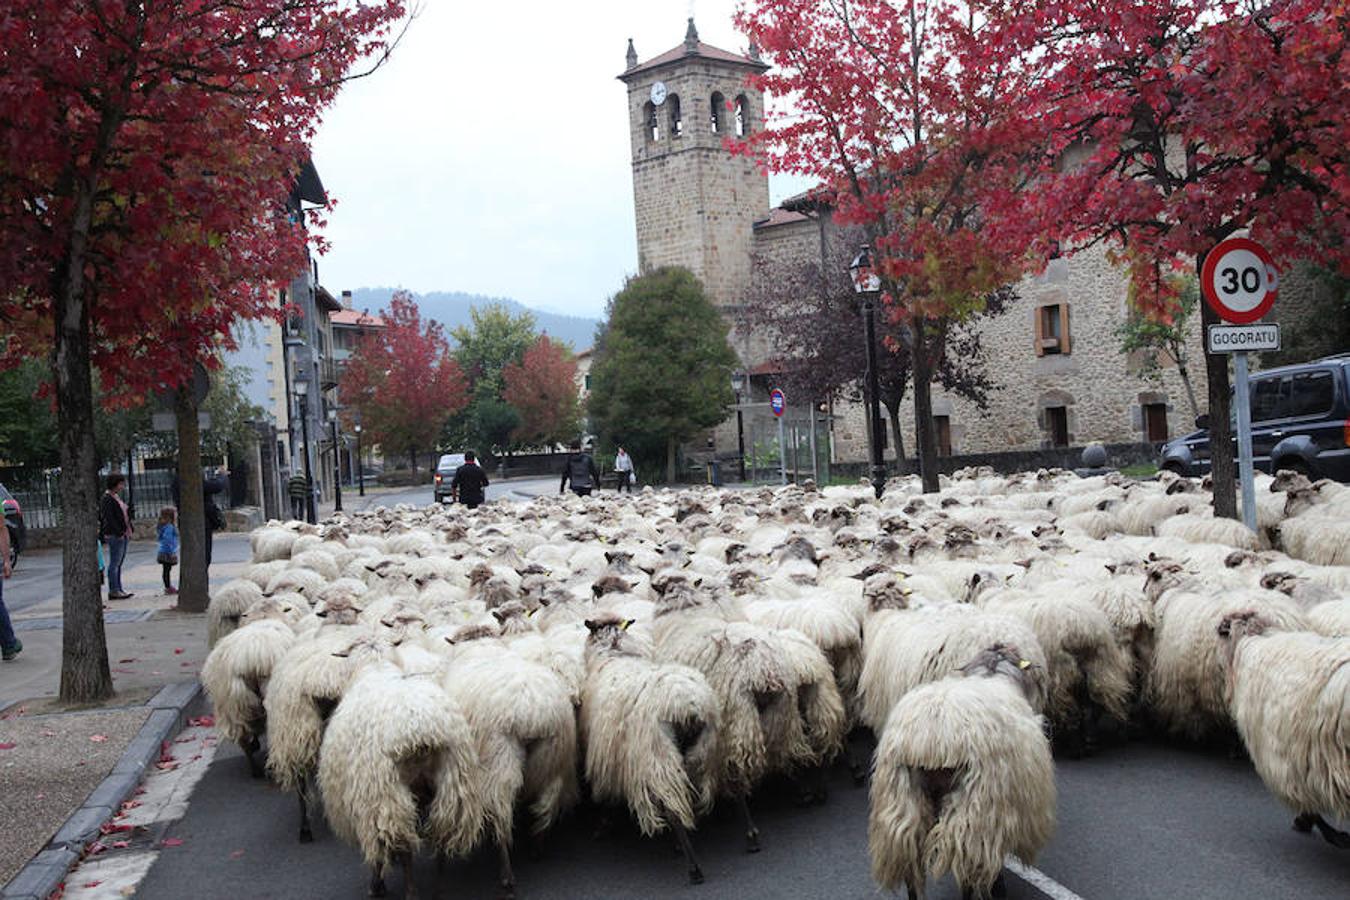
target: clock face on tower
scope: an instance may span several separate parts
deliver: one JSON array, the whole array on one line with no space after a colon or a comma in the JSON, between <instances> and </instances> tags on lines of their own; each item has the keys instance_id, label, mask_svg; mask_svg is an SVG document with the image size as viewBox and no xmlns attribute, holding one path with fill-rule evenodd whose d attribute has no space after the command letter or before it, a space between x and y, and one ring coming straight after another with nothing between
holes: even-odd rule
<instances>
[{"instance_id":1,"label":"clock face on tower","mask_svg":"<svg viewBox=\"0 0 1350 900\"><path fill-rule=\"evenodd\" d=\"M658 81L652 85L650 95L652 103L656 106L661 106L666 100L668 91L664 82Z\"/></svg>"}]
</instances>

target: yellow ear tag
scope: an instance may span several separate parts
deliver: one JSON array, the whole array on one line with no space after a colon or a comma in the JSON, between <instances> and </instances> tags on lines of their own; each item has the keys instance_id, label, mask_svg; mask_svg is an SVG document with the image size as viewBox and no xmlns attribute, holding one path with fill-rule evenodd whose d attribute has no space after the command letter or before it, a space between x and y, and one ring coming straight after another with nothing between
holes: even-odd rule
<instances>
[{"instance_id":1,"label":"yellow ear tag","mask_svg":"<svg viewBox=\"0 0 1350 900\"><path fill-rule=\"evenodd\" d=\"M635 620L630 619L625 621L620 625L621 629L626 631L634 622Z\"/></svg>"},{"instance_id":2,"label":"yellow ear tag","mask_svg":"<svg viewBox=\"0 0 1350 900\"><path fill-rule=\"evenodd\" d=\"M1018 665L1020 669L1028 669L1031 665L1031 661L1023 659L1019 661Z\"/></svg>"}]
</instances>

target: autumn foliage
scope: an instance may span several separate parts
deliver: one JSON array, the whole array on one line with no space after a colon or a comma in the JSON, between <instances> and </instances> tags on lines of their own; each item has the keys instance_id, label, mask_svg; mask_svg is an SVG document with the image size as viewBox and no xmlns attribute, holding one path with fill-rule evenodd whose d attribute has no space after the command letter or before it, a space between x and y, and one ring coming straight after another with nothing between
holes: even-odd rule
<instances>
[{"instance_id":1,"label":"autumn foliage","mask_svg":"<svg viewBox=\"0 0 1350 900\"><path fill-rule=\"evenodd\" d=\"M509 364L503 370L503 399L520 414L521 423L512 435L515 440L527 445L548 445L568 442L576 438L580 431L581 410L576 382L577 362L566 347L543 335L525 351L519 364Z\"/></svg>"},{"instance_id":2,"label":"autumn foliage","mask_svg":"<svg viewBox=\"0 0 1350 900\"><path fill-rule=\"evenodd\" d=\"M408 454L415 469L418 452L433 450L448 419L468 404L467 380L452 354L441 324L433 321L422 322L416 302L408 292L398 291L391 298L389 309L381 313L386 328L367 334L347 362L339 388L349 406L354 406L370 438L390 451Z\"/></svg>"}]
</instances>

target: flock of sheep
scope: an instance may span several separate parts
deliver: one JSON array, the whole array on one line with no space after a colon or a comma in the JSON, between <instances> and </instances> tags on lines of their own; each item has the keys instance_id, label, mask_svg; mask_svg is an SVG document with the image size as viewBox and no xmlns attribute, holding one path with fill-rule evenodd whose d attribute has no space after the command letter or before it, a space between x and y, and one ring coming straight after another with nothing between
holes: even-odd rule
<instances>
[{"instance_id":1,"label":"flock of sheep","mask_svg":"<svg viewBox=\"0 0 1350 900\"><path fill-rule=\"evenodd\" d=\"M1031 862L1054 832L1056 799L1051 747L1073 756L1148 729L1195 741L1239 735L1264 783L1298 815L1294 825L1344 847L1350 840L1323 817L1350 818L1350 489L1287 472L1259 481L1258 534L1213 515L1205 484L1164 474L1154 482L1043 471L1008 477L967 469L924 496L913 479L895 479L881 503L865 487L666 491L482 506L381 509L337 516L320 526L273 522L252 534L252 566L211 598L211 651L202 673L222 735L241 744L256 777L265 772L300 798L300 841L312 840L308 815L315 782L333 831L362 851L378 896L391 865L405 868L405 895L412 896L411 857L423 847L450 859L495 845L503 894L515 891L510 854L517 821L542 834L582 800L628 810L644 834L672 831L695 883L703 877L689 834L719 798L738 808L750 852L760 845L747 802L768 775L790 776L805 800L823 798L823 768L842 760L864 784L870 768L849 735L868 728L878 740L871 765L869 846L876 883L921 897L928 879L950 871L966 896L999 895L1006 854Z\"/></svg>"}]
</instances>

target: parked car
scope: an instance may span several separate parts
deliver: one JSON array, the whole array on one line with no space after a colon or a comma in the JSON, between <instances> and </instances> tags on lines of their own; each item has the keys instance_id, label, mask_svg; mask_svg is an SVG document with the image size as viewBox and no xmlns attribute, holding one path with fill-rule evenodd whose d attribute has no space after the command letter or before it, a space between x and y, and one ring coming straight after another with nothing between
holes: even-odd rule
<instances>
[{"instance_id":1,"label":"parked car","mask_svg":"<svg viewBox=\"0 0 1350 900\"><path fill-rule=\"evenodd\" d=\"M1269 473L1282 469L1298 471L1312 479L1327 478L1350 483L1350 352L1310 362L1263 371L1252 376L1250 384L1253 460L1256 468ZM1198 476L1208 472L1211 466L1207 415L1195 420L1198 430L1162 445L1160 467L1185 475Z\"/></svg>"},{"instance_id":2,"label":"parked car","mask_svg":"<svg viewBox=\"0 0 1350 900\"><path fill-rule=\"evenodd\" d=\"M434 500L440 504L451 497L451 484L455 471L466 461L463 453L443 454L439 459L434 477Z\"/></svg>"},{"instance_id":3,"label":"parked car","mask_svg":"<svg viewBox=\"0 0 1350 900\"><path fill-rule=\"evenodd\" d=\"M8 490L4 485L0 483L0 505L2 505L6 528L9 532L11 566L16 567L19 556L23 550L26 538L26 528L20 503Z\"/></svg>"}]
</instances>

